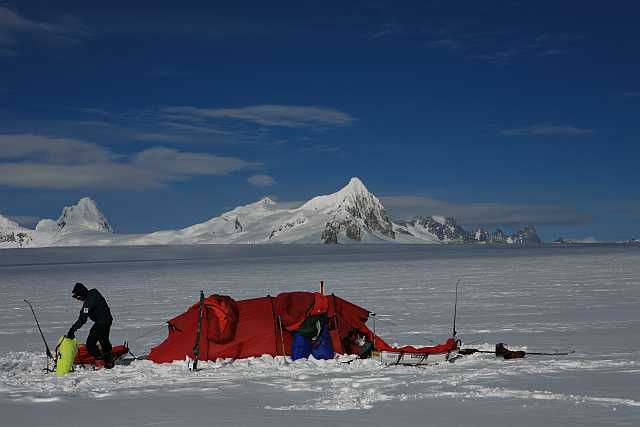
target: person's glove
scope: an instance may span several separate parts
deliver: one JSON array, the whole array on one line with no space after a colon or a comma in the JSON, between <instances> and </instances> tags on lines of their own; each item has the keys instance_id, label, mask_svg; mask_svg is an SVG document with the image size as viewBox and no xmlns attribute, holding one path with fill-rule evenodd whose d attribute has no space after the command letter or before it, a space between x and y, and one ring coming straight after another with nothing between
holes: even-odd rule
<instances>
[{"instance_id":1,"label":"person's glove","mask_svg":"<svg viewBox=\"0 0 640 427\"><path fill-rule=\"evenodd\" d=\"M66 334L66 338L73 339L75 338L75 335L73 331L72 330L68 330L70 331Z\"/></svg>"}]
</instances>

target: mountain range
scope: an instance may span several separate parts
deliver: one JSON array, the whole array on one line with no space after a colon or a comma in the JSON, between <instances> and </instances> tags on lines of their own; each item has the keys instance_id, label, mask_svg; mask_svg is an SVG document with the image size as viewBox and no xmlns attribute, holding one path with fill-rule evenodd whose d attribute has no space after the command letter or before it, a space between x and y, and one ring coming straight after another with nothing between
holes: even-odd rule
<instances>
[{"instance_id":1,"label":"mountain range","mask_svg":"<svg viewBox=\"0 0 640 427\"><path fill-rule=\"evenodd\" d=\"M21 247L119 245L208 244L322 243L327 244L360 243L480 243L539 244L541 241L532 225L511 235L506 235L500 228L491 233L482 228L466 232L454 219L440 216L421 216L408 221L392 221L379 199L367 189L360 179L352 178L346 186L333 194L317 196L296 208L283 207L268 197L247 205L238 207L202 223L181 229L159 231L148 234L130 235L115 235L110 224L93 200L87 197L83 198L74 206L65 207L57 220L42 219L32 231L0 215L0 248Z\"/></svg>"}]
</instances>

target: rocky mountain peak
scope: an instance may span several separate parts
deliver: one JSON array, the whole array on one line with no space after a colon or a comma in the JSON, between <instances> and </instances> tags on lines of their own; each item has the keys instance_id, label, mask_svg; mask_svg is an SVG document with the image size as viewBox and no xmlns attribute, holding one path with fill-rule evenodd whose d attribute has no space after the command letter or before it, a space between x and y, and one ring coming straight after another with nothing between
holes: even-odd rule
<instances>
[{"instance_id":1,"label":"rocky mountain peak","mask_svg":"<svg viewBox=\"0 0 640 427\"><path fill-rule=\"evenodd\" d=\"M96 232L113 233L112 228L106 218L92 199L88 197L83 197L74 205L65 207L57 221L46 219L41 220L36 227L36 231L50 232L65 231L78 231L87 230Z\"/></svg>"},{"instance_id":2,"label":"rocky mountain peak","mask_svg":"<svg viewBox=\"0 0 640 427\"><path fill-rule=\"evenodd\" d=\"M348 194L348 193L353 194L370 194L368 190L360 178L356 177L352 177L347 184L347 185L340 190L339 193Z\"/></svg>"},{"instance_id":3,"label":"rocky mountain peak","mask_svg":"<svg viewBox=\"0 0 640 427\"><path fill-rule=\"evenodd\" d=\"M271 197L266 196L255 203L258 204L265 206L275 206L276 204L277 203L270 198Z\"/></svg>"},{"instance_id":4,"label":"rocky mountain peak","mask_svg":"<svg viewBox=\"0 0 640 427\"><path fill-rule=\"evenodd\" d=\"M538 235L536 230L533 225L529 225L523 229L525 230L519 230L511 236L512 242L516 244L541 244L542 242Z\"/></svg>"}]
</instances>

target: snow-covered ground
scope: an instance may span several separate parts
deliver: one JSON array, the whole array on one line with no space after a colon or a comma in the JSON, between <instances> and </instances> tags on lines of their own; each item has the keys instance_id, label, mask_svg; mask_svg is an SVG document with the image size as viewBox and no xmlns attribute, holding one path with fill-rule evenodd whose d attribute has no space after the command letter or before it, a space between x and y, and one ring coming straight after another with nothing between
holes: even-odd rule
<instances>
[{"instance_id":1,"label":"snow-covered ground","mask_svg":"<svg viewBox=\"0 0 640 427\"><path fill-rule=\"evenodd\" d=\"M243 246L194 246L28 249L2 251L0 258L0 401L1 425L59 426L230 425L473 425L640 425L640 248L631 246L535 247L360 245L338 246ZM160 366L144 360L107 371L80 370L64 378L41 374L45 362L42 344L24 297L33 302L50 344L74 322L79 306L69 295L76 280L101 290L111 304L115 319L112 335L113 342L129 341L135 354L143 354L166 337L166 328L160 325L196 301L199 290L228 294L237 299L295 290L316 290L322 278L330 291L378 313L377 330L388 342L423 344L444 339L450 333L453 290L457 279L461 280L458 329L467 346L491 350L496 342L504 342L512 348L532 351L577 350L573 356L535 357L506 361L487 354L470 356L455 363L424 367L384 367L371 360L342 364L337 361L300 361L293 363L271 358L203 363L200 372L189 372L184 362ZM77 335L84 340L88 325Z\"/></svg>"}]
</instances>

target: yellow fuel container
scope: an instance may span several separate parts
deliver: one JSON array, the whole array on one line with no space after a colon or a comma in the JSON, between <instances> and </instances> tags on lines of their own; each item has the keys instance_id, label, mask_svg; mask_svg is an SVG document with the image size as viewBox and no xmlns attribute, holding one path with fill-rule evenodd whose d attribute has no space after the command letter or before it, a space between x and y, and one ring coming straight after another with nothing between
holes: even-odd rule
<instances>
[{"instance_id":1,"label":"yellow fuel container","mask_svg":"<svg viewBox=\"0 0 640 427\"><path fill-rule=\"evenodd\" d=\"M64 376L72 370L78 349L78 344L76 339L70 339L61 335L58 341L56 356L56 376Z\"/></svg>"}]
</instances>

